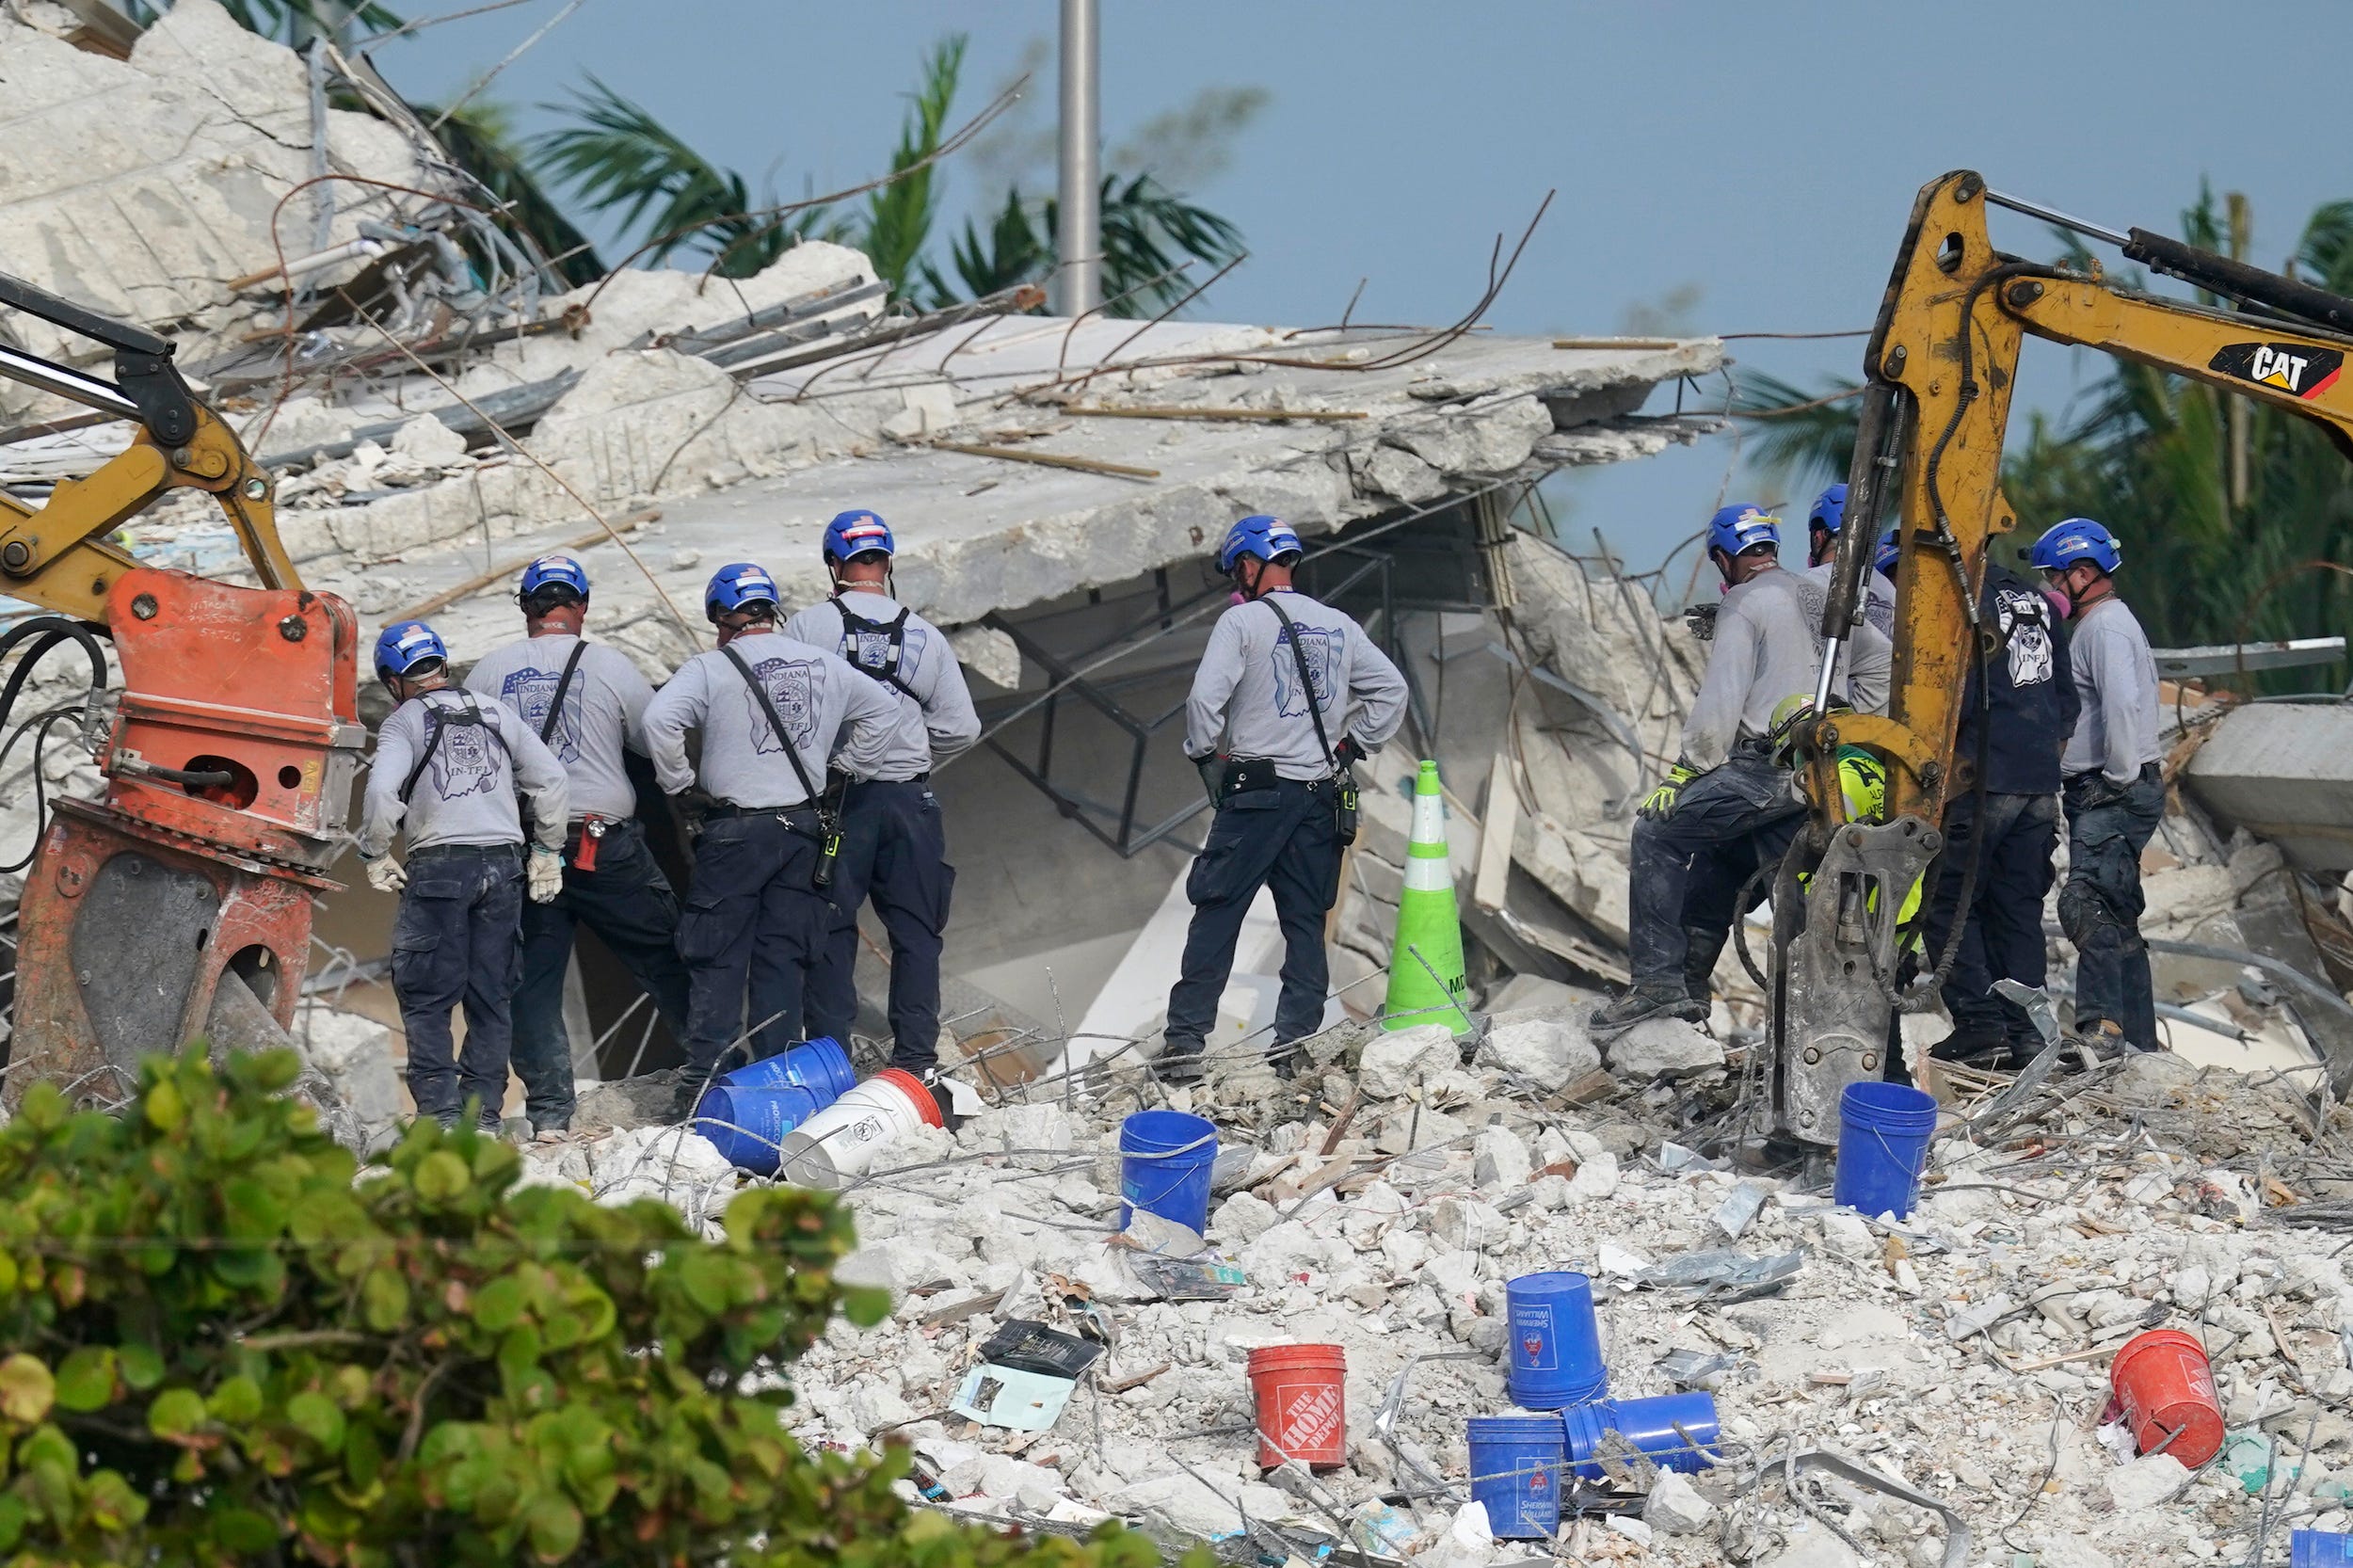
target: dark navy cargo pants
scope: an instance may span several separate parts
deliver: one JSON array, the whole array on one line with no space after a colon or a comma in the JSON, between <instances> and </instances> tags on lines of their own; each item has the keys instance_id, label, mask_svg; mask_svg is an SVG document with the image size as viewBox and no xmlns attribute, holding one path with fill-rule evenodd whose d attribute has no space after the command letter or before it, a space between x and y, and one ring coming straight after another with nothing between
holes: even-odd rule
<instances>
[{"instance_id":1,"label":"dark navy cargo pants","mask_svg":"<svg viewBox=\"0 0 2353 1568\"><path fill-rule=\"evenodd\" d=\"M1337 836L1335 784L1277 779L1274 789L1237 793L1217 810L1207 841L1189 872L1185 893L1194 908L1176 984L1168 1001L1165 1039L1173 1048L1199 1048L1215 1024L1217 1004L1227 984L1242 922L1260 886L1270 888L1286 947L1273 1036L1278 1045L1311 1035L1321 1028L1330 982L1323 922L1337 897L1342 850Z\"/></svg>"},{"instance_id":2,"label":"dark navy cargo pants","mask_svg":"<svg viewBox=\"0 0 2353 1568\"><path fill-rule=\"evenodd\" d=\"M1695 942L1705 939L1714 945L1705 955L1710 968L1739 912L1734 905L1740 888L1758 866L1778 863L1806 809L1785 772L1760 752L1743 752L1683 785L1672 812L1663 822L1637 819L1631 834L1629 855L1629 953L1635 984L1686 985ZM1769 877L1759 891L1770 893Z\"/></svg>"},{"instance_id":3,"label":"dark navy cargo pants","mask_svg":"<svg viewBox=\"0 0 2353 1568\"><path fill-rule=\"evenodd\" d=\"M706 1076L725 1051L751 1027L754 1055L771 1055L801 1037L807 977L830 928L831 905L811 881L819 857L816 813L804 809L782 815L768 813L709 820L696 843L694 875L678 927L678 951L689 972L691 1000L685 1045L689 1076Z\"/></svg>"},{"instance_id":4,"label":"dark navy cargo pants","mask_svg":"<svg viewBox=\"0 0 2353 1568\"><path fill-rule=\"evenodd\" d=\"M840 846L834 873L831 923L822 956L810 974L807 1006L808 1031L846 1043L856 1010L855 967L858 948L857 911L870 898L886 929L891 948L888 1014L894 1040L891 1066L920 1074L936 1065L939 1025L941 956L954 872L946 860L941 808L927 782L873 780L852 783L844 798Z\"/></svg>"},{"instance_id":5,"label":"dark navy cargo pants","mask_svg":"<svg viewBox=\"0 0 2353 1568\"><path fill-rule=\"evenodd\" d=\"M1941 993L1945 1005L1960 1031L1999 1032L2029 1056L2042 1045L2024 1009L1992 989L1995 980L2009 979L2033 989L2044 985L2047 975L2042 909L2052 880L2058 812L2056 795L1987 792L1981 815L1973 792L1962 792L1946 808L1927 916L1925 956L1929 964L1941 962L1956 920L1963 921L1961 945ZM1977 857L1976 885L1966 911L1959 904L1973 844Z\"/></svg>"},{"instance_id":6,"label":"dark navy cargo pants","mask_svg":"<svg viewBox=\"0 0 2353 1568\"><path fill-rule=\"evenodd\" d=\"M576 925L585 925L615 955L650 998L656 1010L680 1041L687 1037L690 988L687 970L675 947L680 916L678 901L648 845L642 823L625 818L608 823L598 846L595 870L583 871L567 864L562 893L549 904L523 904L521 978L514 999L514 1065L525 1087L527 1112L536 1130L568 1126L575 1107L575 1080L571 1044L563 1020L563 986L573 949Z\"/></svg>"},{"instance_id":7,"label":"dark navy cargo pants","mask_svg":"<svg viewBox=\"0 0 2353 1568\"><path fill-rule=\"evenodd\" d=\"M408 1083L419 1112L453 1125L469 1098L478 1100L485 1123L495 1123L503 1108L509 1065L512 1001L520 975L521 906L525 901L520 844L433 846L411 853L393 933L391 976L406 1031ZM454 1060L452 1012L462 1005L467 1028L462 1058Z\"/></svg>"},{"instance_id":8,"label":"dark navy cargo pants","mask_svg":"<svg viewBox=\"0 0 2353 1568\"><path fill-rule=\"evenodd\" d=\"M2159 765L2153 761L2131 782L2120 788L2095 771L2068 778L2063 792L2069 829L2070 869L2057 904L2060 925L2079 951L2074 1014L2079 1032L2103 1020L2118 1024L2126 1042L2137 1049L2157 1049L2153 982L2147 948L2137 925L2146 904L2140 882L2140 854L2160 824L2166 792Z\"/></svg>"}]
</instances>

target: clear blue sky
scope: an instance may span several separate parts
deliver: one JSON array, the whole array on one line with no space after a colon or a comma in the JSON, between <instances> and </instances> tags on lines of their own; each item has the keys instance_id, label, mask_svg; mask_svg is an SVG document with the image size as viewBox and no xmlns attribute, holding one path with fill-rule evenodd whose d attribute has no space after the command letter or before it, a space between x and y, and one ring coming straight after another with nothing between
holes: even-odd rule
<instances>
[{"instance_id":1,"label":"clear blue sky","mask_svg":"<svg viewBox=\"0 0 2353 1568\"><path fill-rule=\"evenodd\" d=\"M1517 233L1548 188L1560 194L1491 323L1502 332L1616 331L1629 309L1696 285L1688 325L1709 332L1867 327L1915 188L1946 168L1976 167L1996 186L2107 224L2173 232L2201 176L2253 199L2256 260L2276 266L2316 203L2353 193L2341 144L2294 60L2335 58L2353 31L2353 13L2333 0L2220 7L2166 0L2075 5L1992 0L1939 10L1847 1L1792 6L1341 0L1103 0L1103 117L1107 143L1210 87L1263 87L1273 97L1237 139L1231 168L1191 192L1243 230L1252 257L1193 312L1216 319L1292 324L1332 321L1365 277L1359 320L1450 320L1477 296L1496 232ZM976 109L1057 23L1054 1L590 0L489 88L529 131L551 121L535 108L592 71L714 159L791 192L856 183L883 168L923 50L952 30L972 34L961 109ZM1641 568L1706 516L1733 454L1723 440L1578 479L1573 488L1576 526L1599 527ZM377 62L411 98L453 95L552 14L560 0L538 3L435 28L384 49ZM1801 383L1857 367L1860 344L1848 342L1737 344L1742 361ZM2052 408L2096 365L2032 344L2021 394ZM950 169L951 208L1002 197L972 168ZM2037 225L2004 216L1996 240L2031 255L2054 249ZM1051 126L1051 58L1031 86L1036 125Z\"/></svg>"}]
</instances>

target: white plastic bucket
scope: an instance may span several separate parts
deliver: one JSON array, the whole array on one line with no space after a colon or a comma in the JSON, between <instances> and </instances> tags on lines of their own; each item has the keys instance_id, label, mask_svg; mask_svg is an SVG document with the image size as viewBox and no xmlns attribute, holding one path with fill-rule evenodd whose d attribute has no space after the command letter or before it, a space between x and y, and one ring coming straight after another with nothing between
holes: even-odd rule
<instances>
[{"instance_id":1,"label":"white plastic bucket","mask_svg":"<svg viewBox=\"0 0 2353 1568\"><path fill-rule=\"evenodd\" d=\"M920 1126L945 1126L936 1099L920 1081L903 1070L886 1068L842 1094L834 1103L790 1132L782 1142L777 1174L781 1180L802 1187L829 1190L872 1167L880 1152Z\"/></svg>"}]
</instances>

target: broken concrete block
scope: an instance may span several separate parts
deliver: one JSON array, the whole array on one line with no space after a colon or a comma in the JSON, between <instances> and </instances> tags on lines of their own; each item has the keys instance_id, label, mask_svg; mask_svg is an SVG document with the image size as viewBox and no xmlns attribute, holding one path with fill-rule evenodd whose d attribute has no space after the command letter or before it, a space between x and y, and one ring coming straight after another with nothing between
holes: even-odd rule
<instances>
[{"instance_id":1,"label":"broken concrete block","mask_svg":"<svg viewBox=\"0 0 2353 1568\"><path fill-rule=\"evenodd\" d=\"M1586 1032L1581 1013L1565 1010L1498 1015L1494 1018L1484 1046L1501 1066L1546 1091L1557 1090L1602 1065L1600 1053Z\"/></svg>"},{"instance_id":2,"label":"broken concrete block","mask_svg":"<svg viewBox=\"0 0 2353 1568\"><path fill-rule=\"evenodd\" d=\"M1460 1049L1449 1028L1442 1024L1425 1024L1400 1031L1380 1032L1367 1041L1359 1066L1359 1080L1366 1094L1377 1098L1397 1098L1431 1074L1460 1067Z\"/></svg>"},{"instance_id":3,"label":"broken concrete block","mask_svg":"<svg viewBox=\"0 0 2353 1568\"><path fill-rule=\"evenodd\" d=\"M465 457L467 450L466 440L430 413L420 413L403 424L393 437L392 451L427 467L439 467Z\"/></svg>"},{"instance_id":4,"label":"broken concrete block","mask_svg":"<svg viewBox=\"0 0 2353 1568\"><path fill-rule=\"evenodd\" d=\"M1644 1021L1607 1045L1609 1070L1620 1077L1642 1080L1722 1066L1725 1058L1721 1046L1689 1023L1673 1018L1655 1017Z\"/></svg>"},{"instance_id":5,"label":"broken concrete block","mask_svg":"<svg viewBox=\"0 0 2353 1568\"><path fill-rule=\"evenodd\" d=\"M969 672L1005 692L1018 689L1021 679L1021 665L1017 645L1008 633L995 627L976 625L958 628L947 633L949 642L960 664Z\"/></svg>"},{"instance_id":6,"label":"broken concrete block","mask_svg":"<svg viewBox=\"0 0 2353 1568\"><path fill-rule=\"evenodd\" d=\"M2103 1479L2119 1512L2132 1512L2153 1507L2181 1487L2190 1471L2169 1452L2137 1458L2123 1465L2108 1469Z\"/></svg>"},{"instance_id":7,"label":"broken concrete block","mask_svg":"<svg viewBox=\"0 0 2353 1568\"><path fill-rule=\"evenodd\" d=\"M1209 1229L1213 1238L1231 1246L1241 1247L1257 1240L1282 1222L1280 1212L1272 1205L1247 1192L1238 1192L1225 1201L1211 1218Z\"/></svg>"},{"instance_id":8,"label":"broken concrete block","mask_svg":"<svg viewBox=\"0 0 2353 1568\"><path fill-rule=\"evenodd\" d=\"M1031 1170L1048 1170L1074 1146L1070 1117L1058 1106L1046 1103L995 1107L970 1118L967 1130L981 1149L1007 1154L1015 1166Z\"/></svg>"},{"instance_id":9,"label":"broken concrete block","mask_svg":"<svg viewBox=\"0 0 2353 1568\"><path fill-rule=\"evenodd\" d=\"M297 1037L309 1064L323 1075L370 1139L395 1127L405 1112L399 1079L392 1064L390 1029L361 1015L313 1006L306 1008L297 1022Z\"/></svg>"},{"instance_id":10,"label":"broken concrete block","mask_svg":"<svg viewBox=\"0 0 2353 1568\"><path fill-rule=\"evenodd\" d=\"M1566 1183L1566 1197L1573 1202L1609 1197L1617 1191L1620 1179L1619 1163L1615 1156L1606 1151L1598 1151L1579 1164L1577 1174Z\"/></svg>"},{"instance_id":11,"label":"broken concrete block","mask_svg":"<svg viewBox=\"0 0 2353 1568\"><path fill-rule=\"evenodd\" d=\"M1874 1256L1879 1250L1874 1235L1861 1217L1843 1209L1824 1213L1820 1221L1824 1247L1833 1255L1852 1260L1861 1260Z\"/></svg>"},{"instance_id":12,"label":"broken concrete block","mask_svg":"<svg viewBox=\"0 0 2353 1568\"><path fill-rule=\"evenodd\" d=\"M1439 1200L1431 1212L1431 1233L1447 1245L1475 1254L1500 1241L1509 1223L1502 1213L1487 1204L1469 1198L1449 1197Z\"/></svg>"},{"instance_id":13,"label":"broken concrete block","mask_svg":"<svg viewBox=\"0 0 2353 1568\"><path fill-rule=\"evenodd\" d=\"M2180 936L2215 916L2228 913L2235 905L2237 893L2230 869L2222 865L2183 866L2142 878L2145 911L2140 923L2144 933Z\"/></svg>"},{"instance_id":14,"label":"broken concrete block","mask_svg":"<svg viewBox=\"0 0 2353 1568\"><path fill-rule=\"evenodd\" d=\"M1140 1512L1148 1520L1184 1536L1205 1539L1233 1533L1242 1525L1237 1511L1207 1484L1189 1474L1180 1472L1158 1476L1122 1487L1104 1500L1121 1512Z\"/></svg>"},{"instance_id":15,"label":"broken concrete block","mask_svg":"<svg viewBox=\"0 0 2353 1568\"><path fill-rule=\"evenodd\" d=\"M1695 1534L1705 1528L1715 1514L1714 1507L1677 1471L1661 1471L1644 1501L1641 1518L1658 1532L1670 1535Z\"/></svg>"},{"instance_id":16,"label":"broken concrete block","mask_svg":"<svg viewBox=\"0 0 2353 1568\"><path fill-rule=\"evenodd\" d=\"M1491 1127L1481 1131L1473 1143L1474 1178L1481 1188L1515 1188L1526 1183L1533 1166L1525 1142L1506 1128Z\"/></svg>"}]
</instances>

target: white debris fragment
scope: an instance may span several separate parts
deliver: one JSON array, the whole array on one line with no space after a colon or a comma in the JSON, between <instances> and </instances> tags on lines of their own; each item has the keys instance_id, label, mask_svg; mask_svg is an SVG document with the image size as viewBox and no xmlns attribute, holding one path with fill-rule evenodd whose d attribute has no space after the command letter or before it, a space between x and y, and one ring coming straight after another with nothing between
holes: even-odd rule
<instances>
[{"instance_id":1,"label":"white debris fragment","mask_svg":"<svg viewBox=\"0 0 2353 1568\"><path fill-rule=\"evenodd\" d=\"M1643 1505L1642 1519L1657 1531L1670 1535L1695 1534L1704 1529L1714 1517L1715 1508L1679 1472L1662 1471L1653 1484Z\"/></svg>"},{"instance_id":2,"label":"white debris fragment","mask_svg":"<svg viewBox=\"0 0 2353 1568\"><path fill-rule=\"evenodd\" d=\"M2131 1462L2106 1471L2102 1480L2118 1512L2129 1513L2155 1506L2181 1489L2191 1472L2169 1452L2135 1458Z\"/></svg>"},{"instance_id":3,"label":"white debris fragment","mask_svg":"<svg viewBox=\"0 0 2353 1568\"><path fill-rule=\"evenodd\" d=\"M1545 1091L1557 1090L1601 1067L1601 1056L1584 1029L1581 1018L1573 1012L1543 1010L1493 1017L1484 1047L1500 1065Z\"/></svg>"},{"instance_id":4,"label":"white debris fragment","mask_svg":"<svg viewBox=\"0 0 2353 1568\"><path fill-rule=\"evenodd\" d=\"M1623 1078L1640 1080L1673 1074L1689 1073L1724 1064L1722 1046L1689 1024L1678 1019L1656 1017L1644 1021L1608 1044L1607 1050L1610 1070Z\"/></svg>"},{"instance_id":5,"label":"white debris fragment","mask_svg":"<svg viewBox=\"0 0 2353 1568\"><path fill-rule=\"evenodd\" d=\"M1509 1189L1525 1185L1533 1167L1527 1144L1519 1136L1503 1127L1491 1127L1481 1131L1473 1142L1474 1178L1481 1188Z\"/></svg>"},{"instance_id":6,"label":"white debris fragment","mask_svg":"<svg viewBox=\"0 0 2353 1568\"><path fill-rule=\"evenodd\" d=\"M1366 1043L1358 1070L1361 1086L1367 1095L1383 1099L1400 1099L1432 1075L1455 1069L1460 1064L1460 1049L1451 1030L1444 1024L1428 1024L1376 1033Z\"/></svg>"}]
</instances>

